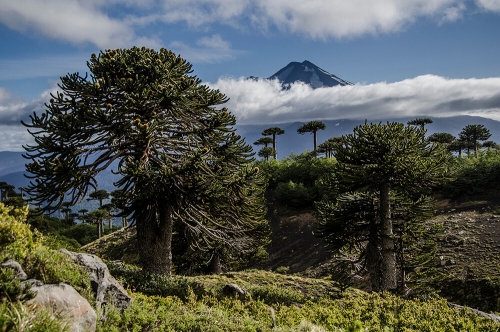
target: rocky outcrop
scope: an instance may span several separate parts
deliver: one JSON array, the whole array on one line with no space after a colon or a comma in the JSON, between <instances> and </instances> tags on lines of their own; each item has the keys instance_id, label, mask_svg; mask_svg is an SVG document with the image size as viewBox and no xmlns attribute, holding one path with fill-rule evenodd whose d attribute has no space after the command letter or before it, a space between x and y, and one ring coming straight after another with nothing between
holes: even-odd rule
<instances>
[{"instance_id":1,"label":"rocky outcrop","mask_svg":"<svg viewBox=\"0 0 500 332\"><path fill-rule=\"evenodd\" d=\"M105 263L98 257L92 254L78 253L71 252L65 249L61 249L60 251L66 254L90 273L91 283L93 289L96 295L96 305L99 310L104 306L110 304L118 308L123 309L127 308L131 303L132 299L131 298L123 287L110 273Z\"/></svg>"},{"instance_id":2,"label":"rocky outcrop","mask_svg":"<svg viewBox=\"0 0 500 332\"><path fill-rule=\"evenodd\" d=\"M64 283L46 285L37 280L32 279L22 282L23 286L28 282L31 286L31 291L36 292L36 297L28 302L36 307L42 307L49 310L55 316L61 319L68 330L72 332L95 331L96 327L97 315L87 300L80 295L73 287Z\"/></svg>"}]
</instances>

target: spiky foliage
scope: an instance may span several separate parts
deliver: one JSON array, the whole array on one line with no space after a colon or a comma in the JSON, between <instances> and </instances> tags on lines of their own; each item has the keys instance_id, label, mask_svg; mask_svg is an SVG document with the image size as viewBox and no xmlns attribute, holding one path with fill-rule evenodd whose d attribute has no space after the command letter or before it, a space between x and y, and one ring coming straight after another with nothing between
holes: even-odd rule
<instances>
[{"instance_id":1,"label":"spiky foliage","mask_svg":"<svg viewBox=\"0 0 500 332\"><path fill-rule=\"evenodd\" d=\"M268 137L262 137L253 143L255 145L265 145L263 146L268 147L269 144L273 143L273 142L272 138Z\"/></svg>"},{"instance_id":2,"label":"spiky foliage","mask_svg":"<svg viewBox=\"0 0 500 332\"><path fill-rule=\"evenodd\" d=\"M228 100L225 95L202 84L196 76L192 76L191 64L170 51L134 47L130 49L108 50L97 55L93 54L88 64L90 76L75 73L62 77L59 89L47 105L45 113L31 115L32 124L25 124L35 139L35 145L26 147L26 156L32 161L26 166L33 179L27 191L34 201L45 203L45 209L60 205L64 196L74 203L82 199L91 188L96 189L96 174L108 168L122 177L114 184L125 192L126 205L125 214L130 215L137 226L138 242L141 264L150 272L171 273L171 242L174 222L183 222L196 239L214 239L237 250L246 251L251 242L247 235L256 229L260 229L264 222L262 205L255 195L261 192L258 172L246 167L253 160L251 147L234 131L235 117L224 108L216 108Z\"/></svg>"},{"instance_id":3,"label":"spiky foliage","mask_svg":"<svg viewBox=\"0 0 500 332\"><path fill-rule=\"evenodd\" d=\"M491 137L490 131L481 124L476 125L468 125L462 129L459 135L460 140L467 142L473 146L475 155L477 158L477 152L479 145L479 141L484 141Z\"/></svg>"},{"instance_id":4,"label":"spiky foliage","mask_svg":"<svg viewBox=\"0 0 500 332\"><path fill-rule=\"evenodd\" d=\"M278 127L271 127L266 129L262 132L263 137L264 136L272 136L272 140L274 152L274 159L277 160L277 149L276 136L284 134L285 132L284 130Z\"/></svg>"},{"instance_id":5,"label":"spiky foliage","mask_svg":"<svg viewBox=\"0 0 500 332\"><path fill-rule=\"evenodd\" d=\"M419 127L404 126L402 123L366 124L355 127L353 134L345 135L335 144L336 158L337 162L329 179L330 194L318 206L319 236L326 238L327 243L337 243L333 249L338 250L350 243L360 243L368 241L364 250L373 288L384 290L397 290L397 240L394 224L397 211L393 202L395 193L414 202L432 186L439 183L449 172L449 155L441 145L429 144L425 139L425 130ZM339 241L344 237L350 240Z\"/></svg>"},{"instance_id":6,"label":"spiky foliage","mask_svg":"<svg viewBox=\"0 0 500 332\"><path fill-rule=\"evenodd\" d=\"M312 133L314 137L314 152L316 152L317 148L317 133L319 130L323 130L327 127L326 126L323 122L319 121L311 121L309 122L304 124L297 129L297 133L302 134L308 133Z\"/></svg>"}]
</instances>

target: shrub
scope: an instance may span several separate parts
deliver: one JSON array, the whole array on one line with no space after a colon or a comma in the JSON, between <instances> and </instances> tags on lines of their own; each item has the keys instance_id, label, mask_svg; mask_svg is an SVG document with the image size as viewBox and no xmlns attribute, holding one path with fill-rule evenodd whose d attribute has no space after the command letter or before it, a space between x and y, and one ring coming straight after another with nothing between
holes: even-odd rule
<instances>
[{"instance_id":1,"label":"shrub","mask_svg":"<svg viewBox=\"0 0 500 332\"><path fill-rule=\"evenodd\" d=\"M6 206L2 203L0 203L0 259L10 258L17 260L24 258L34 246L33 235L29 227L29 225L24 222L28 213L28 207L18 208L10 207Z\"/></svg>"}]
</instances>

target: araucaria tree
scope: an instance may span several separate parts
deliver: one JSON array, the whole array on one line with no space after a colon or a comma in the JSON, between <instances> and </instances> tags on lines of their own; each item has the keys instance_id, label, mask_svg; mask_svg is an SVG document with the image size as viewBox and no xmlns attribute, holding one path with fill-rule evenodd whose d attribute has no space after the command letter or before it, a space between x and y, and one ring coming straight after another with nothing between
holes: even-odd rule
<instances>
[{"instance_id":1,"label":"araucaria tree","mask_svg":"<svg viewBox=\"0 0 500 332\"><path fill-rule=\"evenodd\" d=\"M462 130L459 134L459 138L463 141L470 144L474 149L475 156L477 157L478 142L487 140L491 137L491 133L488 129L484 127L485 126L480 124L478 125L468 125L462 129Z\"/></svg>"},{"instance_id":2,"label":"araucaria tree","mask_svg":"<svg viewBox=\"0 0 500 332\"><path fill-rule=\"evenodd\" d=\"M311 121L309 122L304 124L297 129L297 133L302 134L309 133L313 133L314 141L314 152L316 152L317 148L317 133L319 130L323 130L327 127L326 126L323 122L319 121Z\"/></svg>"},{"instance_id":3,"label":"araucaria tree","mask_svg":"<svg viewBox=\"0 0 500 332\"><path fill-rule=\"evenodd\" d=\"M277 151L276 136L284 134L285 132L284 130L278 127L271 127L266 129L262 132L263 137L264 136L272 136L272 140L274 153L274 159L277 160Z\"/></svg>"},{"instance_id":4,"label":"araucaria tree","mask_svg":"<svg viewBox=\"0 0 500 332\"><path fill-rule=\"evenodd\" d=\"M419 126L422 128L420 129L425 129L425 125L433 123L433 120L429 118L416 118L416 119L408 121L407 124L410 125Z\"/></svg>"},{"instance_id":5,"label":"araucaria tree","mask_svg":"<svg viewBox=\"0 0 500 332\"><path fill-rule=\"evenodd\" d=\"M316 234L323 237L332 250L339 251L347 246L351 250L357 249L369 272L373 290L397 291L398 285L398 257L402 257L398 251L398 244L405 233L397 230L421 216L400 212L406 206L413 206L413 211L428 211L429 200L422 197L428 189L442 180L447 173L450 155L441 144L429 144L425 137L425 131L421 127L407 126L400 123L366 124L355 127L353 134L342 136L341 140L335 142L335 155L337 162L327 184L331 192L318 205L318 228Z\"/></svg>"},{"instance_id":6,"label":"araucaria tree","mask_svg":"<svg viewBox=\"0 0 500 332\"><path fill-rule=\"evenodd\" d=\"M196 76L192 76L191 64L170 51L134 47L130 49L108 50L97 55L93 54L87 64L89 75L69 74L61 78L58 91L46 106L45 113L31 115L32 124L25 124L35 139L35 145L25 147L30 162L27 166L33 180L27 190L32 200L44 203L45 209L61 205L63 198L69 199L73 204L83 199L89 190L97 187L96 174L108 168L122 177L114 184L124 192L124 215L130 215L137 226L138 248L143 269L150 272L170 274L172 264L171 246L174 222L182 222L193 237L192 245L209 250L210 243L214 242L247 254L258 247L261 239L266 238L261 173L247 165L254 159L252 149L233 129L235 118L227 109L218 107L228 100L225 95L202 84Z\"/></svg>"}]
</instances>

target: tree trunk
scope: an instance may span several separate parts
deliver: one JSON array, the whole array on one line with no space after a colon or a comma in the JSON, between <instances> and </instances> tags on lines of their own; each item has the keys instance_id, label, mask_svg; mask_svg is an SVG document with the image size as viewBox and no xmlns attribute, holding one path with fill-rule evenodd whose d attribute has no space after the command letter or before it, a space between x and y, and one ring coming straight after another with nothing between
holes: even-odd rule
<instances>
[{"instance_id":1,"label":"tree trunk","mask_svg":"<svg viewBox=\"0 0 500 332\"><path fill-rule=\"evenodd\" d=\"M101 238L102 234L102 222L100 221L99 220L97 225L98 227L98 238Z\"/></svg>"},{"instance_id":2,"label":"tree trunk","mask_svg":"<svg viewBox=\"0 0 500 332\"><path fill-rule=\"evenodd\" d=\"M110 218L109 221L109 228L111 231L112 227L112 223L113 219Z\"/></svg>"},{"instance_id":3,"label":"tree trunk","mask_svg":"<svg viewBox=\"0 0 500 332\"><path fill-rule=\"evenodd\" d=\"M277 160L277 153L276 138L276 133L273 133L273 144L274 156L274 160Z\"/></svg>"},{"instance_id":4,"label":"tree trunk","mask_svg":"<svg viewBox=\"0 0 500 332\"><path fill-rule=\"evenodd\" d=\"M366 249L366 265L369 273L371 286L371 290L376 292L380 290L380 278L381 280L380 271L380 251L378 245L378 232L376 223L372 221L369 237L368 243Z\"/></svg>"},{"instance_id":5,"label":"tree trunk","mask_svg":"<svg viewBox=\"0 0 500 332\"><path fill-rule=\"evenodd\" d=\"M159 213L152 213L150 218L141 220L137 220L137 240L140 258L144 272L157 273L171 275L172 261L172 256L171 249L173 225L172 214L172 209L169 207L165 207L163 203L158 203Z\"/></svg>"},{"instance_id":6,"label":"tree trunk","mask_svg":"<svg viewBox=\"0 0 500 332\"><path fill-rule=\"evenodd\" d=\"M397 282L396 259L394 247L393 228L391 216L390 195L391 186L387 183L383 183L380 189L380 208L381 230L381 273L382 271L381 280L381 290L387 290L393 292L397 291Z\"/></svg>"},{"instance_id":7,"label":"tree trunk","mask_svg":"<svg viewBox=\"0 0 500 332\"><path fill-rule=\"evenodd\" d=\"M222 269L221 264L219 252L217 250L215 251L214 252L212 258L210 262L210 273L215 274L220 274L222 273Z\"/></svg>"},{"instance_id":8,"label":"tree trunk","mask_svg":"<svg viewBox=\"0 0 500 332\"><path fill-rule=\"evenodd\" d=\"M315 157L317 157L316 153L317 147L317 131L315 131L313 132L314 140L314 149Z\"/></svg>"}]
</instances>

